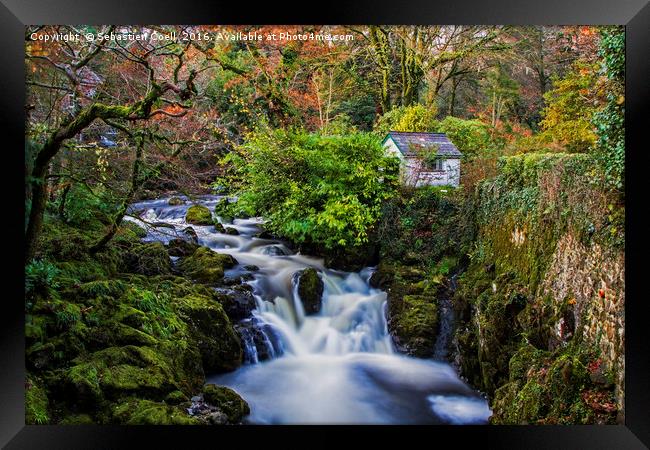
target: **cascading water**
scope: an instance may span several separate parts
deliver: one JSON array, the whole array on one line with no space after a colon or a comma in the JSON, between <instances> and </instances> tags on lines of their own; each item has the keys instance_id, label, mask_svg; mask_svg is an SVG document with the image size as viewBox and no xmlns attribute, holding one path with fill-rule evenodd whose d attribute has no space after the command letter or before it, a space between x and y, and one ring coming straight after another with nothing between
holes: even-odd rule
<instances>
[{"instance_id":1,"label":"cascading water","mask_svg":"<svg viewBox=\"0 0 650 450\"><path fill-rule=\"evenodd\" d=\"M366 423L379 424L422 423L485 424L491 413L485 400L463 382L447 362L406 357L394 351L385 318L386 293L369 286L370 268L354 274L325 268L322 260L293 253L281 242L253 237L260 231L258 219L237 220L231 226L240 233L235 236L216 232L214 226L193 226L200 243L216 251L233 255L239 264L224 275L235 278L247 273L256 303L252 316L237 325L245 352L245 364L235 372L208 377L208 382L232 387L250 404L251 413L247 420L252 423ZM131 207L147 222L162 222L175 228L156 228L144 239L168 241L187 227L184 218L189 205L168 206L167 199L139 202ZM321 311L314 315L306 315L293 276L307 266L317 269L324 284ZM200 203L212 209L221 197L211 196L201 198Z\"/></svg>"}]
</instances>

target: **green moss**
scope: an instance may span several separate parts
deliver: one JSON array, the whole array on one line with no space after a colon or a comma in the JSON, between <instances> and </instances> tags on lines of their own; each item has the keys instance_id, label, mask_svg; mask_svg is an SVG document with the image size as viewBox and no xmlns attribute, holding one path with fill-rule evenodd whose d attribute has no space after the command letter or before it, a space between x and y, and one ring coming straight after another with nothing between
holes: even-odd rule
<instances>
[{"instance_id":1,"label":"green moss","mask_svg":"<svg viewBox=\"0 0 650 450\"><path fill-rule=\"evenodd\" d=\"M199 225L212 225L214 222L212 215L209 209L202 205L194 205L190 207L189 206L185 219L188 224Z\"/></svg>"},{"instance_id":2,"label":"green moss","mask_svg":"<svg viewBox=\"0 0 650 450\"><path fill-rule=\"evenodd\" d=\"M153 396L161 398L168 393L179 389L174 381L178 379L177 373L172 367L172 361L165 355L149 347L128 345L123 347L111 347L91 354L77 361L77 364L66 371L66 378L70 391L78 402L86 405L95 404L103 398L114 399L127 395L136 394L145 397Z\"/></svg>"},{"instance_id":3,"label":"green moss","mask_svg":"<svg viewBox=\"0 0 650 450\"><path fill-rule=\"evenodd\" d=\"M545 394L545 389L537 380L533 379L526 383L522 389L517 395L515 399L516 407L518 411L517 423L531 423L537 420L540 416L546 403Z\"/></svg>"},{"instance_id":4,"label":"green moss","mask_svg":"<svg viewBox=\"0 0 650 450\"><path fill-rule=\"evenodd\" d=\"M64 302L60 302L58 308L54 311L55 316L55 320L56 326L60 329L68 329L71 327L81 319L81 310L79 306L75 304L71 303Z\"/></svg>"},{"instance_id":5,"label":"green moss","mask_svg":"<svg viewBox=\"0 0 650 450\"><path fill-rule=\"evenodd\" d=\"M178 267L183 274L201 283L216 284L222 281L225 269L232 268L238 263L231 255L220 254L211 250L206 247L199 247L192 255L181 259Z\"/></svg>"},{"instance_id":6,"label":"green moss","mask_svg":"<svg viewBox=\"0 0 650 450\"><path fill-rule=\"evenodd\" d=\"M180 390L175 390L177 391L170 392L164 399L165 403L172 405L177 405L181 403L185 402L189 400L188 396Z\"/></svg>"},{"instance_id":7,"label":"green moss","mask_svg":"<svg viewBox=\"0 0 650 450\"><path fill-rule=\"evenodd\" d=\"M58 424L61 425L92 425L97 424L90 415L86 414L72 414L63 418Z\"/></svg>"},{"instance_id":8,"label":"green moss","mask_svg":"<svg viewBox=\"0 0 650 450\"><path fill-rule=\"evenodd\" d=\"M133 399L129 399L116 406L113 410L113 418L116 423L131 425L200 425L198 420L188 415L188 413L178 406L174 406L149 400Z\"/></svg>"},{"instance_id":9,"label":"green moss","mask_svg":"<svg viewBox=\"0 0 650 450\"><path fill-rule=\"evenodd\" d=\"M90 298L101 296L105 296L117 298L124 294L127 285L121 280L99 280L82 284L79 288L80 293L85 297Z\"/></svg>"},{"instance_id":10,"label":"green moss","mask_svg":"<svg viewBox=\"0 0 650 450\"><path fill-rule=\"evenodd\" d=\"M98 369L92 362L75 365L66 370L62 381L67 393L68 399L72 401L81 407L93 407L102 401L102 392L99 384Z\"/></svg>"},{"instance_id":11,"label":"green moss","mask_svg":"<svg viewBox=\"0 0 650 450\"><path fill-rule=\"evenodd\" d=\"M25 333L25 337L28 344L37 342L41 342L45 339L46 335L46 328L50 319L47 317L40 315L30 315L26 315Z\"/></svg>"},{"instance_id":12,"label":"green moss","mask_svg":"<svg viewBox=\"0 0 650 450\"><path fill-rule=\"evenodd\" d=\"M136 245L132 247L126 255L126 262L130 271L147 276L169 274L171 269L171 261L164 245L159 242L151 242Z\"/></svg>"},{"instance_id":13,"label":"green moss","mask_svg":"<svg viewBox=\"0 0 650 450\"><path fill-rule=\"evenodd\" d=\"M25 424L44 424L50 421L48 410L49 403L46 390L33 379L28 378L26 383L25 402Z\"/></svg>"},{"instance_id":14,"label":"green moss","mask_svg":"<svg viewBox=\"0 0 650 450\"><path fill-rule=\"evenodd\" d=\"M390 321L390 327L398 337L400 345L405 347L408 353L415 356L425 357L432 353L438 331L438 313L436 305L433 298L421 295L406 295L402 297L402 305L399 311L392 315Z\"/></svg>"},{"instance_id":15,"label":"green moss","mask_svg":"<svg viewBox=\"0 0 650 450\"><path fill-rule=\"evenodd\" d=\"M202 357L204 370L208 372L220 372L233 370L241 365L243 354L240 339L231 324L221 305L209 297L198 295L189 295L178 300L179 313L190 325L192 330L191 334L196 337L197 344Z\"/></svg>"},{"instance_id":16,"label":"green moss","mask_svg":"<svg viewBox=\"0 0 650 450\"><path fill-rule=\"evenodd\" d=\"M202 393L203 391L204 400L208 403L219 408L227 416L229 423L240 423L243 418L250 413L250 409L246 401L245 401L232 389L222 386L217 386L213 384L208 384L203 387Z\"/></svg>"},{"instance_id":17,"label":"green moss","mask_svg":"<svg viewBox=\"0 0 650 450\"><path fill-rule=\"evenodd\" d=\"M527 374L531 369L535 370L539 369L542 363L542 360L546 353L543 351L536 348L529 344L524 344L519 349L512 357L509 362L509 377L511 381L525 379Z\"/></svg>"}]
</instances>

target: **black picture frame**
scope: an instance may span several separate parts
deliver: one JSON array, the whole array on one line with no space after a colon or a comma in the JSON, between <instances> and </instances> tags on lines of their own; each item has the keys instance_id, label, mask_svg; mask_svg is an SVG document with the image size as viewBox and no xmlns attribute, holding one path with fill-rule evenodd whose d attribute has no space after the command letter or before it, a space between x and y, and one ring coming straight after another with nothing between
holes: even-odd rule
<instances>
[{"instance_id":1,"label":"black picture frame","mask_svg":"<svg viewBox=\"0 0 650 450\"><path fill-rule=\"evenodd\" d=\"M626 412L625 425L575 426L387 427L355 427L354 432L381 438L387 434L404 433L415 446L414 432L422 433L418 439L454 442L454 446L470 440L485 448L577 448L634 449L650 447L650 383L647 344L650 340L644 312L644 263L648 240L643 219L647 188L643 182L650 152L645 139L650 88L650 5L647 0L610 1L604 0L500 0L491 2L471 0L417 1L406 2L368 0L352 3L316 4L317 9L307 12L305 3L293 5L288 2L268 2L258 5L240 2L200 2L193 0L86 1L0 0L1 61L0 90L2 97L0 116L3 127L3 161L11 161L11 166L4 166L6 193L13 200L4 217L12 220L4 240L21 242L18 233L24 233L21 214L24 206L19 167L24 146L24 26L34 24L144 24L148 23L177 24L475 24L572 24L591 25L618 24L626 26L626 241ZM121 448L133 443L134 439L146 439L147 446L195 445L198 436L217 445L225 445L226 434L242 435L239 442L248 445L253 438L269 441L273 435L293 446L284 434L297 427L243 427L129 427L107 426L24 426L24 309L20 300L23 290L22 248L18 245L14 251L6 255L5 281L0 316L4 322L0 328L0 444L9 448ZM300 426L300 431L315 432L321 445L342 443L334 432Z\"/></svg>"}]
</instances>

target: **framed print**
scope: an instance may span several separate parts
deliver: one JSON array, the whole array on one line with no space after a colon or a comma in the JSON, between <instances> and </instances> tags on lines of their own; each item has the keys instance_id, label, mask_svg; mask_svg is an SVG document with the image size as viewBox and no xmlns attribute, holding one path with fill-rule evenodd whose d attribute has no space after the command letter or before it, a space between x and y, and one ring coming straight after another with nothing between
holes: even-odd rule
<instances>
[{"instance_id":1,"label":"framed print","mask_svg":"<svg viewBox=\"0 0 650 450\"><path fill-rule=\"evenodd\" d=\"M38 446L115 448L128 444L132 432L164 444L222 433L322 432L332 429L375 433L444 433L461 442L471 439L497 448L645 448L648 442L648 370L643 308L643 172L647 157L640 142L647 112L648 6L641 1L615 5L459 4L356 5L343 10L322 4L319 16L252 6L245 14L237 5L160 2L85 4L6 1L2 9L6 43L3 117L23 154L25 180L11 182L23 221L20 255L25 268L7 264L18 295L7 296L7 324L3 329L3 442L9 449Z\"/></svg>"}]
</instances>

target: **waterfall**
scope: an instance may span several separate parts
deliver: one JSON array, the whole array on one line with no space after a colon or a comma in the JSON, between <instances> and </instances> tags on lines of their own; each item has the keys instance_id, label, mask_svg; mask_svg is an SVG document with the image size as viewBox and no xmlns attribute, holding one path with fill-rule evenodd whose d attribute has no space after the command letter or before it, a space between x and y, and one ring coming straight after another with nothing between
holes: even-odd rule
<instances>
[{"instance_id":1,"label":"waterfall","mask_svg":"<svg viewBox=\"0 0 650 450\"><path fill-rule=\"evenodd\" d=\"M477 424L486 423L491 413L485 400L462 381L450 365L442 361L426 360L400 355L394 350L386 322L387 293L369 286L372 267L356 273L333 270L325 267L321 259L293 253L286 244L275 240L257 238L262 219L236 219L229 225L240 233L234 236L216 232L214 226L193 226L201 244L221 253L231 254L240 264L226 272L226 277L249 276L256 307L251 316L236 325L245 354L245 365L231 373L208 376L208 382L229 386L241 394L250 403L251 413L247 420L252 423L424 423ZM189 205L168 206L166 198L133 204L132 209L148 222L165 222L174 228L151 229L145 240L168 241L187 227L184 218ZM306 315L294 275L308 267L316 269L324 285L321 308L317 314ZM199 202L212 209L220 197L205 196Z\"/></svg>"}]
</instances>

